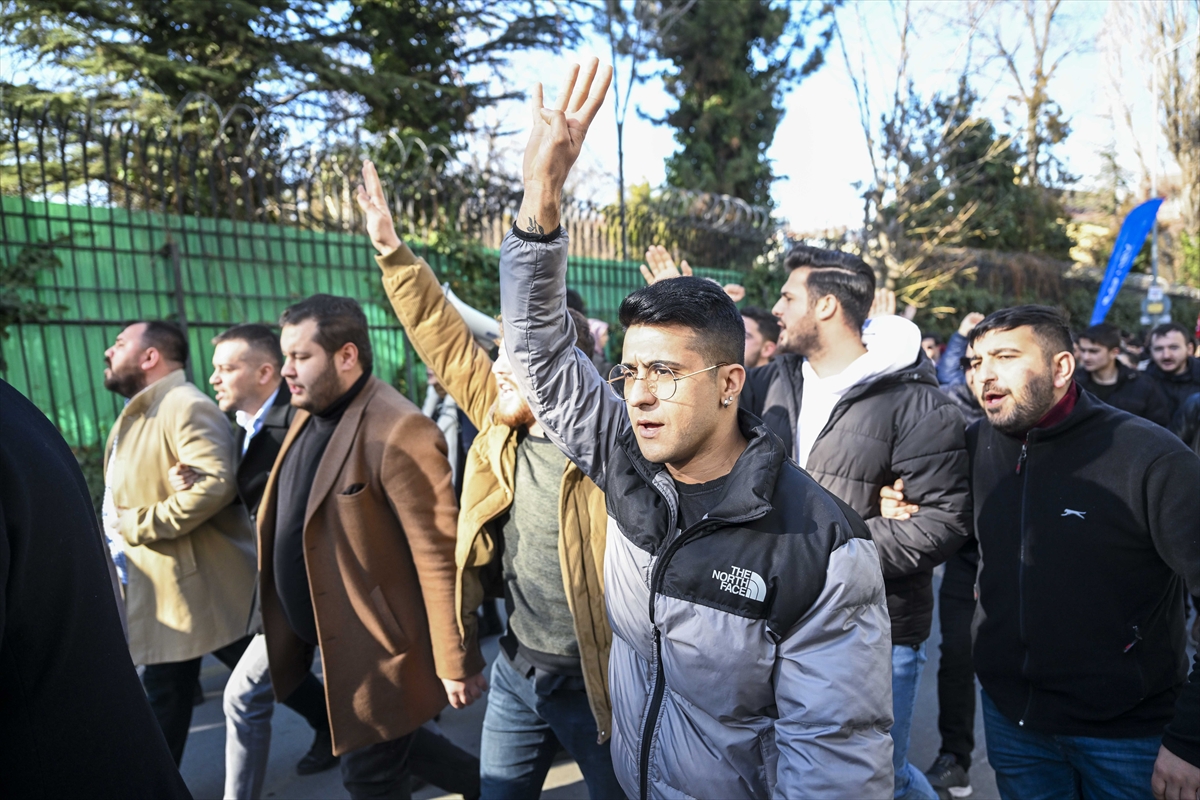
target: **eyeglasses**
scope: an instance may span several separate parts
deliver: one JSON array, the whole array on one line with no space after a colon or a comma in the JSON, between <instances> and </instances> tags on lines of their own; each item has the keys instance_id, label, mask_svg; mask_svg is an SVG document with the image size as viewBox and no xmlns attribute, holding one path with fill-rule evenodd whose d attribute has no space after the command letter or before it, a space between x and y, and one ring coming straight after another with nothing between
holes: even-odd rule
<instances>
[{"instance_id":1,"label":"eyeglasses","mask_svg":"<svg viewBox=\"0 0 1200 800\"><path fill-rule=\"evenodd\" d=\"M678 381L728 365L729 362L721 362L694 372L677 376L670 368L658 363L649 365L646 369L646 374L643 378L633 370L622 364L614 366L609 375L607 382L618 396L627 400L634 383L638 380L645 380L647 389L652 395L661 400L669 400L675 395Z\"/></svg>"}]
</instances>

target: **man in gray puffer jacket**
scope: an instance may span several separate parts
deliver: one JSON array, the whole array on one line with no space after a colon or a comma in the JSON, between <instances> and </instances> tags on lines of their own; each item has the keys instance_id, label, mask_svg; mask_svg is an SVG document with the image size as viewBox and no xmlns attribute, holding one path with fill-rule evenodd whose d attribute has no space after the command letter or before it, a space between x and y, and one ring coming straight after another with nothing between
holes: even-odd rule
<instances>
[{"instance_id":1,"label":"man in gray puffer jacket","mask_svg":"<svg viewBox=\"0 0 1200 800\"><path fill-rule=\"evenodd\" d=\"M610 657L614 768L625 792L637 798L886 797L892 796L890 640L878 553L859 517L790 462L779 439L736 404L744 382L744 329L736 307L716 284L697 278L682 278L645 288L625 299L620 314L628 329L612 389L605 385L587 357L573 347L565 301L567 236L558 223L562 187L612 76L608 68L591 92L598 65L592 61L574 95L576 67L556 107L542 109L540 86L535 91L534 129L525 156L525 193L518 224L502 243L501 272L504 342L516 379L547 435L606 492L609 522L604 575L606 604L614 635Z\"/></svg>"}]
</instances>

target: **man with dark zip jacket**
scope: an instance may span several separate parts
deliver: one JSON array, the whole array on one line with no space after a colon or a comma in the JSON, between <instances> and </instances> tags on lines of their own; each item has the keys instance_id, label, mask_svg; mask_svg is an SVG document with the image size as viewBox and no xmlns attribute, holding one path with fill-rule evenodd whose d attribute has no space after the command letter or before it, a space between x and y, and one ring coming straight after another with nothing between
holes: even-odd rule
<instances>
[{"instance_id":1,"label":"man with dark zip jacket","mask_svg":"<svg viewBox=\"0 0 1200 800\"><path fill-rule=\"evenodd\" d=\"M1165 427L1171 423L1171 412L1166 398L1156 381L1145 374L1124 365L1118 359L1121 346L1120 330L1113 325L1102 323L1088 328L1077 336L1081 368L1077 369L1075 380L1084 389L1103 402Z\"/></svg>"},{"instance_id":2,"label":"man with dark zip jacket","mask_svg":"<svg viewBox=\"0 0 1200 800\"><path fill-rule=\"evenodd\" d=\"M503 243L500 266L505 347L516 379L547 435L604 491L610 520L605 553L605 598L613 635L609 664L613 711L612 760L618 779L630 797L888 797L892 794L888 624L877 552L861 519L788 460L782 444L762 423L736 405L744 380L744 327L736 307L716 283L691 277L657 283L627 297L620 318L627 328L622 357L609 387L573 344L565 301L567 238L559 223L562 187L612 77L593 61L573 93L579 67L572 69L556 104L543 109L541 86L534 86L533 130L525 157L525 194L517 225Z\"/></svg>"},{"instance_id":3,"label":"man with dark zip jacket","mask_svg":"<svg viewBox=\"0 0 1200 800\"><path fill-rule=\"evenodd\" d=\"M1200 790L1200 659L1188 679L1182 590L1200 583L1200 459L1163 428L1097 401L1074 384L1075 359L1064 316L1047 307L1022 306L993 313L971 332L976 386L987 416L969 431L976 530L981 556L974 662L982 688L988 754L1003 798L1027 799L1068 797L1144 797L1149 787L1157 798L1194 798Z\"/></svg>"},{"instance_id":4,"label":"man with dark zip jacket","mask_svg":"<svg viewBox=\"0 0 1200 800\"><path fill-rule=\"evenodd\" d=\"M799 245L784 260L790 274L773 311L782 323L778 354L772 363L749 374L745 406L787 443L789 454L826 489L848 504L865 520L880 554L891 620L895 798L935 800L937 795L922 772L907 761L908 742L933 614L932 571L967 541L970 531L970 503L964 421L954 402L939 389L935 367L922 350L920 329L900 316L886 315L865 320L875 295L874 273L859 257L846 253ZM921 510L904 521L880 515L880 488L895 485Z\"/></svg>"}]
</instances>

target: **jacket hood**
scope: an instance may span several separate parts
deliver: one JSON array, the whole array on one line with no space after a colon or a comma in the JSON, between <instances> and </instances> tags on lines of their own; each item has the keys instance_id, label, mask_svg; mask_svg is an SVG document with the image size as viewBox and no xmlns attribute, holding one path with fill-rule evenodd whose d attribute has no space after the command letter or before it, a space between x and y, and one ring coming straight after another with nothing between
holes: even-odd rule
<instances>
[{"instance_id":1,"label":"jacket hood","mask_svg":"<svg viewBox=\"0 0 1200 800\"><path fill-rule=\"evenodd\" d=\"M909 320L895 315L889 315L868 319L863 328L863 342L868 351L867 357L875 368L874 374L876 377L901 371L913 365L921 354L921 333L919 327Z\"/></svg>"}]
</instances>

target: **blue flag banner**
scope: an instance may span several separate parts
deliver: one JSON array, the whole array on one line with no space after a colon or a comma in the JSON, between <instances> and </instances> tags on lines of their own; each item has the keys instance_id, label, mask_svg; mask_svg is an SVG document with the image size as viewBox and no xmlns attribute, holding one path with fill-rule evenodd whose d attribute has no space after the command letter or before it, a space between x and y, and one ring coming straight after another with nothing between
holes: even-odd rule
<instances>
[{"instance_id":1,"label":"blue flag banner","mask_svg":"<svg viewBox=\"0 0 1200 800\"><path fill-rule=\"evenodd\" d=\"M1097 298L1089 325L1095 325L1103 322L1146 239L1163 199L1154 198L1138 206L1128 214L1117 236Z\"/></svg>"}]
</instances>

